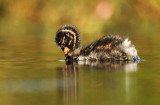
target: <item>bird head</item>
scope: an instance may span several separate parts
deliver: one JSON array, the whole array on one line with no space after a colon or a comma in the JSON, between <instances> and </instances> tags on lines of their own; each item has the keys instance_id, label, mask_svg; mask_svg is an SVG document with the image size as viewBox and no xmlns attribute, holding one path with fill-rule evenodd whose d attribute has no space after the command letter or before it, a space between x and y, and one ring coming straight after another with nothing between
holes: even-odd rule
<instances>
[{"instance_id":1,"label":"bird head","mask_svg":"<svg viewBox=\"0 0 160 105\"><path fill-rule=\"evenodd\" d=\"M56 34L55 40L57 44L62 50L64 52L65 56L69 53L68 52L72 51L79 47L80 47L80 33L78 29L74 26L69 24L70 25L61 26L63 27L59 28Z\"/></svg>"}]
</instances>

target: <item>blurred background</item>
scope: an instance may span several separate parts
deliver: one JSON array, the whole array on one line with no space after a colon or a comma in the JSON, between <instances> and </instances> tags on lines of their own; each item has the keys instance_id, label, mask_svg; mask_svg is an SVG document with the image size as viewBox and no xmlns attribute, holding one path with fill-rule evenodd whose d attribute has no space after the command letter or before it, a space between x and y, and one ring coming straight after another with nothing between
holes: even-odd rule
<instances>
[{"instance_id":1,"label":"blurred background","mask_svg":"<svg viewBox=\"0 0 160 105\"><path fill-rule=\"evenodd\" d=\"M114 0L96 0L93 2L89 0L60 0L62 1L54 0L35 0L31 1L25 0L12 0L14 1L6 0L0 0L0 36L11 36L34 35L39 35L45 36L50 35L54 36L56 30L60 27L65 24L73 24L77 26L81 32L81 34L87 36L91 34L95 36L114 33L123 33L124 35L129 34L133 35L140 34L146 36L151 36L155 35L160 32L159 28L160 18L160 0L149 0L145 1L137 0L118 0L120 1Z\"/></svg>"},{"instance_id":2,"label":"blurred background","mask_svg":"<svg viewBox=\"0 0 160 105\"><path fill-rule=\"evenodd\" d=\"M90 0L60 0L62 1L54 0L35 0L31 1L25 0L12 0L14 1L6 0L0 0L0 38L8 37L5 39L11 38L10 43L15 42L19 44L25 40L28 44L28 41L32 41L34 38L42 41L46 41L51 45L49 41L54 43L55 34L58 28L66 24L72 24L78 27L81 33L82 45L84 45L102 36L112 34L118 34L125 37L128 36L132 39L135 45L139 45L141 42L135 40L141 40L146 47L146 43L152 43L147 45L151 48L153 42L155 45L158 39L159 41L160 25L160 0L149 0L145 1L137 0L95 0L94 2ZM7 41L1 40L1 45L5 42L8 43ZM35 45L36 48L41 46L38 41L39 46ZM29 47L29 44L24 45ZM143 41L145 37L146 41ZM31 44L32 48L34 45Z\"/></svg>"},{"instance_id":3,"label":"blurred background","mask_svg":"<svg viewBox=\"0 0 160 105\"><path fill-rule=\"evenodd\" d=\"M159 90L159 81L160 46L160 0L93 0L17 0L0 0L0 99L1 97L0 103L6 105L45 105L49 105L53 104L58 105L64 104L69 105L84 104L88 105L91 103L97 105L97 104L104 105L108 104L111 105L117 105L121 104L126 105L152 105L156 105L156 103L160 103L159 98L160 91ZM79 71L79 73L71 71L67 74L66 72L62 72L65 62L57 61L65 58L63 52L57 46L55 42L55 34L58 28L66 24L74 24L80 31L82 45L85 45L105 35L117 34L123 37L128 37L136 47L139 55L144 61L140 62L135 72L128 74L125 72L110 72L96 71L90 68L82 67ZM97 98L97 93L100 97Z\"/></svg>"}]
</instances>

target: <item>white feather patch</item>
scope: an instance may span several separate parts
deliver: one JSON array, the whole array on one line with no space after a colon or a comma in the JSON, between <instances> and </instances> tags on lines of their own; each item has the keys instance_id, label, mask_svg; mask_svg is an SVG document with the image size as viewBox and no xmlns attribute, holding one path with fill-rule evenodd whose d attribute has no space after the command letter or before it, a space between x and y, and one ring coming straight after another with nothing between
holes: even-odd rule
<instances>
[{"instance_id":1,"label":"white feather patch","mask_svg":"<svg viewBox=\"0 0 160 105\"><path fill-rule=\"evenodd\" d=\"M97 58L97 53L93 52L92 52L87 56L79 56L78 59L80 61L92 59L97 59L98 57Z\"/></svg>"},{"instance_id":2,"label":"white feather patch","mask_svg":"<svg viewBox=\"0 0 160 105\"><path fill-rule=\"evenodd\" d=\"M131 42L132 41L127 40L129 39L127 37L122 43L122 47L121 45L122 50L130 56L135 57L137 56L137 51L135 47Z\"/></svg>"}]
</instances>

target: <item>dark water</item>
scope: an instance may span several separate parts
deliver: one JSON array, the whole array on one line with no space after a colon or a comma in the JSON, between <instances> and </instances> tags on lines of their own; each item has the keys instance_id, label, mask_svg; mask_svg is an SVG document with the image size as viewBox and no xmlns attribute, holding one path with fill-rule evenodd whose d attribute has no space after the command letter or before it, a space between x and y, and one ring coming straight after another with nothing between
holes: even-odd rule
<instances>
[{"instance_id":1,"label":"dark water","mask_svg":"<svg viewBox=\"0 0 160 105\"><path fill-rule=\"evenodd\" d=\"M35 37L31 36L19 37L9 37L11 38L3 37L0 38L0 103L3 105L159 105L160 101L159 99L160 95L160 65L159 67L160 59L160 46L159 48L160 42L158 36L154 37L146 36L141 37L135 36L131 36L130 38L135 44L138 51L139 55L143 61L136 63L112 63L84 65L78 65L74 64L67 67L64 61L63 62L64 57L63 53L56 45L53 38L49 37ZM91 41L86 39L84 43L90 42Z\"/></svg>"}]
</instances>

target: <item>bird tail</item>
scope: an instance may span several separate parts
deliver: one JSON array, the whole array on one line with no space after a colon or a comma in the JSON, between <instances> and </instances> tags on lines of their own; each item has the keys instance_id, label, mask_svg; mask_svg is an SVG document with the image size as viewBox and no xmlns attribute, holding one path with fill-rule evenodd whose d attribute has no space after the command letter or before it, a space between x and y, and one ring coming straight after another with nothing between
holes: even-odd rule
<instances>
[{"instance_id":1,"label":"bird tail","mask_svg":"<svg viewBox=\"0 0 160 105\"><path fill-rule=\"evenodd\" d=\"M125 38L122 43L121 48L127 55L129 57L133 59L133 60L136 59L140 59L138 56L137 51L135 47L131 42L131 41L128 40L128 38Z\"/></svg>"}]
</instances>

